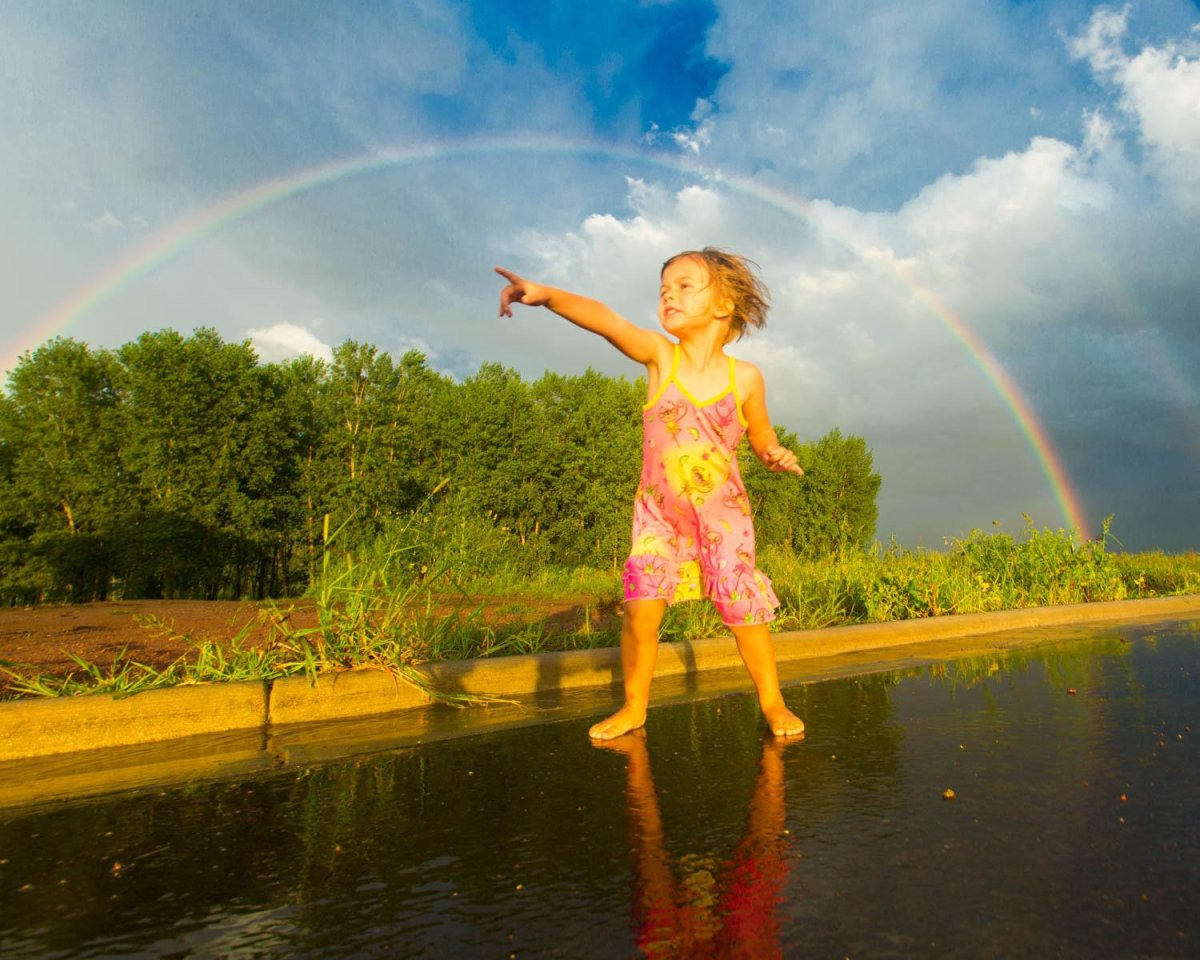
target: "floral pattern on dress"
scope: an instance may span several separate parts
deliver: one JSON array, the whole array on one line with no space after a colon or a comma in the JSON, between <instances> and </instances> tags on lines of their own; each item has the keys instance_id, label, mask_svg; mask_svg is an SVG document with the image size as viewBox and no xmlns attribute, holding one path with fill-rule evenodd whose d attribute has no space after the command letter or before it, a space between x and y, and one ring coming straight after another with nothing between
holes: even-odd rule
<instances>
[{"instance_id":1,"label":"floral pattern on dress","mask_svg":"<svg viewBox=\"0 0 1200 960\"><path fill-rule=\"evenodd\" d=\"M662 454L662 465L669 487L676 497L686 498L697 506L702 506L706 498L722 487L729 474L730 465L712 444L693 443L669 449Z\"/></svg>"},{"instance_id":2,"label":"floral pattern on dress","mask_svg":"<svg viewBox=\"0 0 1200 960\"><path fill-rule=\"evenodd\" d=\"M703 597L713 599L726 625L740 625L770 622L779 603L768 579L756 566L754 534L748 499L737 466L735 452L745 428L738 406L731 358L729 387L718 396L702 404L689 395L676 378L678 347L670 374L654 400L645 407L643 418L643 472L635 502L631 551L622 576L626 599L664 599L671 603Z\"/></svg>"}]
</instances>

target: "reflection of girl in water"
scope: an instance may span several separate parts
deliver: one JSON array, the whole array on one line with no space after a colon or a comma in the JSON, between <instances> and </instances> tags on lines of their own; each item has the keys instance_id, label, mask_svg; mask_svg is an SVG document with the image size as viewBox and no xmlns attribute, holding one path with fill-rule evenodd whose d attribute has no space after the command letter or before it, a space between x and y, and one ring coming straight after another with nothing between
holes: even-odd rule
<instances>
[{"instance_id":1,"label":"reflection of girl in water","mask_svg":"<svg viewBox=\"0 0 1200 960\"><path fill-rule=\"evenodd\" d=\"M784 791L782 759L783 740L764 741L759 773L748 814L744 836L729 859L712 869L715 860L680 857L677 869L665 847L662 823L643 730L601 744L627 756L626 810L631 860L635 875L634 921L639 952L647 958L740 957L782 957L777 913L787 876Z\"/></svg>"}]
</instances>

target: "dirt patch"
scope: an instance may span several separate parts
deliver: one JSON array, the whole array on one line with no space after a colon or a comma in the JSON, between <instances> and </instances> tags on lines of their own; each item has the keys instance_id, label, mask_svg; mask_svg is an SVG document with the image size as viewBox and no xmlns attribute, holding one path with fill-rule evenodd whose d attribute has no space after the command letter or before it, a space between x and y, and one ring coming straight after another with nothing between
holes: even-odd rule
<instances>
[{"instance_id":1,"label":"dirt patch","mask_svg":"<svg viewBox=\"0 0 1200 960\"><path fill-rule=\"evenodd\" d=\"M235 601L172 601L138 600L69 605L0 609L0 664L22 673L61 676L78 669L70 654L105 668L124 650L129 658L160 670L193 651L197 644L207 641L225 645L245 630L248 643L258 645L267 640L275 612L269 605ZM444 602L434 607L435 616L474 615L482 630L485 625L503 637L538 623L549 638L571 636L587 623L592 630L615 630L620 623L617 605L600 605L593 595L552 599L513 596L481 599L464 605ZM277 609L285 611L287 625L298 630L316 625L317 613L311 602L281 602ZM0 673L0 697L7 691L7 676Z\"/></svg>"}]
</instances>

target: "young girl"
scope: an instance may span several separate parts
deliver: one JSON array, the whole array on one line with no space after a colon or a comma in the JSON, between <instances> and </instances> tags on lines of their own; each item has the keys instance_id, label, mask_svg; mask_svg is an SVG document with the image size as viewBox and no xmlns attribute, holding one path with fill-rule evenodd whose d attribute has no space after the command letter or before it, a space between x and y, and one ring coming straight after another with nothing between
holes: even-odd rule
<instances>
[{"instance_id":1,"label":"young girl","mask_svg":"<svg viewBox=\"0 0 1200 960\"><path fill-rule=\"evenodd\" d=\"M768 628L778 602L767 578L755 566L755 545L748 501L737 467L735 450L744 432L758 458L772 471L804 474L793 452L780 445L768 418L763 377L756 366L724 354L725 345L766 322L767 291L745 258L713 248L677 254L662 267L658 309L659 324L679 342L629 322L599 301L527 280L501 267L495 270L509 282L500 295L500 315L512 317L511 303L546 307L584 329L600 334L628 357L646 366L649 398L644 407L643 472L634 507L633 545L623 573L626 603L620 646L625 695L621 709L588 731L593 739L610 740L644 725L657 654L658 632L668 602L709 596L734 634L740 654L754 682L765 719L775 736L802 735L805 724L786 707L779 686L773 644Z\"/></svg>"}]
</instances>

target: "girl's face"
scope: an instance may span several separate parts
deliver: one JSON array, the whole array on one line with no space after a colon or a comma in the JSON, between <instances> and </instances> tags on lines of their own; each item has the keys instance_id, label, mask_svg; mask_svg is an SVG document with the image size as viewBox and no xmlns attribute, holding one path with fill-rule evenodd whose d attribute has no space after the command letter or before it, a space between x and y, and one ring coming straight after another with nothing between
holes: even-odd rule
<instances>
[{"instance_id":1,"label":"girl's face","mask_svg":"<svg viewBox=\"0 0 1200 960\"><path fill-rule=\"evenodd\" d=\"M677 337L691 330L701 329L709 324L728 319L730 312L728 303L718 296L717 288L704 262L685 256L669 263L662 273L658 307L658 319L663 329Z\"/></svg>"}]
</instances>

